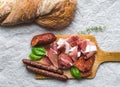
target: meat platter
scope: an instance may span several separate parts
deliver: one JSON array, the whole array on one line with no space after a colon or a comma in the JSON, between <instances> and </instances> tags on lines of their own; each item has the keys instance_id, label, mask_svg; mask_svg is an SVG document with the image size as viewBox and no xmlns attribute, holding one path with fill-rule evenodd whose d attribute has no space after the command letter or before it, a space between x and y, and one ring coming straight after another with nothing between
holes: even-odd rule
<instances>
[{"instance_id":1,"label":"meat platter","mask_svg":"<svg viewBox=\"0 0 120 87\"><path fill-rule=\"evenodd\" d=\"M91 35L74 35L76 34L69 35L71 34L65 35L55 35L51 33L47 33L43 34L37 35L32 38L31 43L32 51L30 55L29 54L30 59L23 59L23 63L25 63L28 70L34 72L35 74L36 79L44 79L53 78L62 80L73 79L73 78L77 79L90 78L94 78L98 67L101 63L109 61L120 61L120 52L105 52L100 49L97 44L95 38Z\"/></svg>"}]
</instances>

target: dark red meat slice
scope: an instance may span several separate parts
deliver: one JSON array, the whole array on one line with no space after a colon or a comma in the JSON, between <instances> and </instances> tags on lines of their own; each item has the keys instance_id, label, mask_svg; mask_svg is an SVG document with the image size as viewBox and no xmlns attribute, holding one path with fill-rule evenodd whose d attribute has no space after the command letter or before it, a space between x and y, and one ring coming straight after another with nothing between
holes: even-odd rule
<instances>
[{"instance_id":1,"label":"dark red meat slice","mask_svg":"<svg viewBox=\"0 0 120 87\"><path fill-rule=\"evenodd\" d=\"M65 45L64 45L59 48L58 49L58 53L64 53L66 48L65 49Z\"/></svg>"},{"instance_id":2,"label":"dark red meat slice","mask_svg":"<svg viewBox=\"0 0 120 87\"><path fill-rule=\"evenodd\" d=\"M70 51L69 55L72 59L74 62L78 60L78 56L77 58L78 52L78 47L74 47L76 48L71 52Z\"/></svg>"},{"instance_id":3,"label":"dark red meat slice","mask_svg":"<svg viewBox=\"0 0 120 87\"><path fill-rule=\"evenodd\" d=\"M65 53L61 53L59 57L58 64L59 62L59 68L62 69L66 69L70 68L73 64L73 62L71 58L66 54Z\"/></svg>"},{"instance_id":4,"label":"dark red meat slice","mask_svg":"<svg viewBox=\"0 0 120 87\"><path fill-rule=\"evenodd\" d=\"M77 40L78 42L79 38L78 36L72 36L66 39L66 40L72 47L77 45Z\"/></svg>"},{"instance_id":5,"label":"dark red meat slice","mask_svg":"<svg viewBox=\"0 0 120 87\"><path fill-rule=\"evenodd\" d=\"M46 48L47 52L46 55L54 66L57 68L58 68L58 55L57 44L58 43L54 42L52 43L48 46Z\"/></svg>"},{"instance_id":6,"label":"dark red meat slice","mask_svg":"<svg viewBox=\"0 0 120 87\"><path fill-rule=\"evenodd\" d=\"M83 42L83 40L79 40L77 41L78 51L81 51L81 47L83 46L81 46Z\"/></svg>"},{"instance_id":7,"label":"dark red meat slice","mask_svg":"<svg viewBox=\"0 0 120 87\"><path fill-rule=\"evenodd\" d=\"M88 44L87 45L87 40L83 40L80 44L81 50L84 51L85 51Z\"/></svg>"},{"instance_id":8,"label":"dark red meat slice","mask_svg":"<svg viewBox=\"0 0 120 87\"><path fill-rule=\"evenodd\" d=\"M75 63L74 61L74 66L78 68L80 71L85 72L89 71L92 67L94 63L95 59L95 56L93 56L86 60L85 58L84 60L84 56L81 56Z\"/></svg>"},{"instance_id":9,"label":"dark red meat slice","mask_svg":"<svg viewBox=\"0 0 120 87\"><path fill-rule=\"evenodd\" d=\"M47 55L53 65L57 68L58 68L58 56L57 51L52 49L53 48L51 48L47 50Z\"/></svg>"},{"instance_id":10,"label":"dark red meat slice","mask_svg":"<svg viewBox=\"0 0 120 87\"><path fill-rule=\"evenodd\" d=\"M38 62L44 65L51 66L52 64L50 60L49 61L48 57L44 56L46 57L44 57L40 60L36 62Z\"/></svg>"},{"instance_id":11,"label":"dark red meat slice","mask_svg":"<svg viewBox=\"0 0 120 87\"><path fill-rule=\"evenodd\" d=\"M45 45L49 44L55 41L56 40L56 36L52 33L43 33L45 34L40 34L33 37L31 41L31 46Z\"/></svg>"},{"instance_id":12,"label":"dark red meat slice","mask_svg":"<svg viewBox=\"0 0 120 87\"><path fill-rule=\"evenodd\" d=\"M58 46L56 42L54 42L50 44L50 48L51 48L56 51L57 51L57 46Z\"/></svg>"}]
</instances>

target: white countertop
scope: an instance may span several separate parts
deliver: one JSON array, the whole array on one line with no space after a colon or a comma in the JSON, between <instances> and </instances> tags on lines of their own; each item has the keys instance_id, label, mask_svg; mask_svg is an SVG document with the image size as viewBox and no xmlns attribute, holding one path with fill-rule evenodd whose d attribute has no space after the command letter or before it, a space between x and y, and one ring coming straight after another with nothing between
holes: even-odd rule
<instances>
[{"instance_id":1,"label":"white countertop","mask_svg":"<svg viewBox=\"0 0 120 87\"><path fill-rule=\"evenodd\" d=\"M40 27L37 25L33 23L34 24L23 25L12 27L0 27L0 87L120 87L120 62L114 63L115 62L111 63L112 62L102 64L99 68L95 78L90 80L69 80L66 82L62 82L58 80L37 80L34 78L34 74L31 73L26 70L24 64L20 61L24 58L28 58L27 57L30 52L30 42L32 37L37 34L48 32L52 32L56 34L66 34L70 33L71 34L75 34L81 30L83 30L87 27L92 26L99 26L101 25L106 26L106 30L102 32L95 33L91 33L94 34L96 38L100 48L106 51L120 51L120 0L78 0L78 3L76 15L74 20L70 26L63 30L57 31L50 31Z\"/></svg>"}]
</instances>

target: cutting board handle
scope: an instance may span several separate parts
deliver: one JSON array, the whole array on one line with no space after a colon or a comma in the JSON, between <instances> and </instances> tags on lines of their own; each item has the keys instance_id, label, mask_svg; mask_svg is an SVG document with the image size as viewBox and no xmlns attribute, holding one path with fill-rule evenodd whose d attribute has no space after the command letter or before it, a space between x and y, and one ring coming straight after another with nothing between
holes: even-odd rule
<instances>
[{"instance_id":1,"label":"cutting board handle","mask_svg":"<svg viewBox=\"0 0 120 87\"><path fill-rule=\"evenodd\" d=\"M103 58L103 61L101 62L120 62L120 52L104 52L104 54L102 58Z\"/></svg>"}]
</instances>

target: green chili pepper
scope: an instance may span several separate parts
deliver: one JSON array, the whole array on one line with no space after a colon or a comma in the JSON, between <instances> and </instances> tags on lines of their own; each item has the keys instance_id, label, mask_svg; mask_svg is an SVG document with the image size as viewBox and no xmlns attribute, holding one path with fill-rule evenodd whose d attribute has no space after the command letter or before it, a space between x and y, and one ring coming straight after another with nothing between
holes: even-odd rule
<instances>
[{"instance_id":1,"label":"green chili pepper","mask_svg":"<svg viewBox=\"0 0 120 87\"><path fill-rule=\"evenodd\" d=\"M36 60L40 60L42 57L43 56L38 56L32 53L29 55L29 57L30 59L36 61Z\"/></svg>"},{"instance_id":2,"label":"green chili pepper","mask_svg":"<svg viewBox=\"0 0 120 87\"><path fill-rule=\"evenodd\" d=\"M34 47L32 48L40 51L45 52L47 51L42 47Z\"/></svg>"},{"instance_id":3,"label":"green chili pepper","mask_svg":"<svg viewBox=\"0 0 120 87\"><path fill-rule=\"evenodd\" d=\"M32 53L34 53L36 55L40 56L44 56L46 52L46 50L42 47L33 47L32 49Z\"/></svg>"},{"instance_id":4,"label":"green chili pepper","mask_svg":"<svg viewBox=\"0 0 120 87\"><path fill-rule=\"evenodd\" d=\"M77 79L81 79L82 77L81 78L81 74L80 70L75 67L72 67L70 70L70 71L72 75L73 76Z\"/></svg>"}]
</instances>

